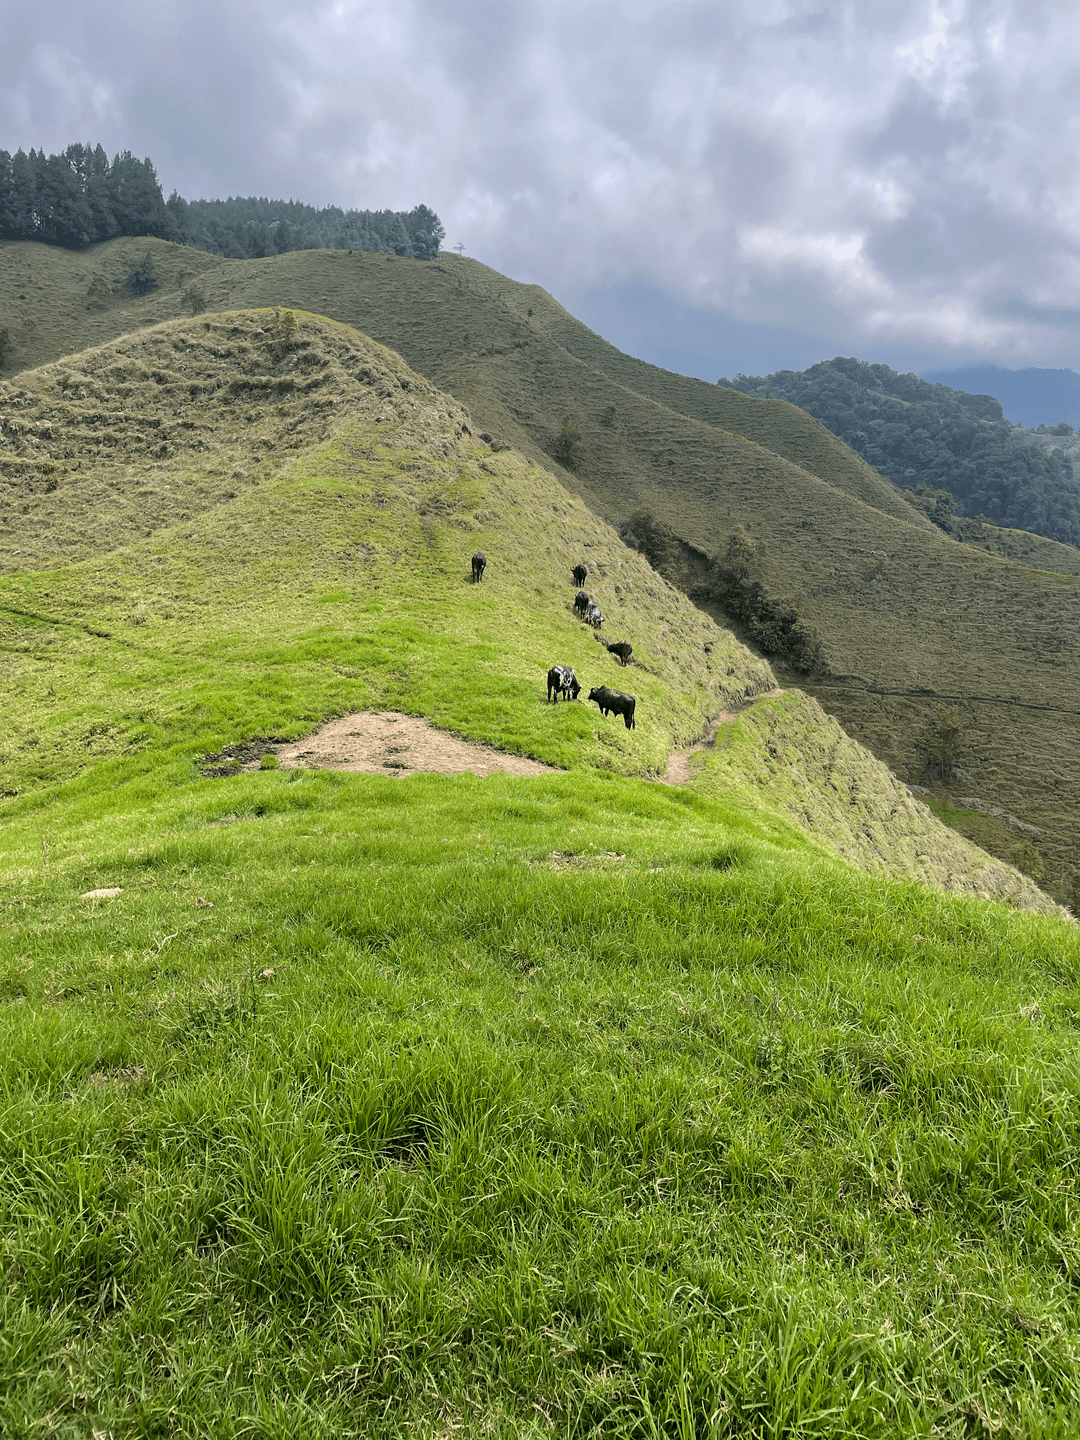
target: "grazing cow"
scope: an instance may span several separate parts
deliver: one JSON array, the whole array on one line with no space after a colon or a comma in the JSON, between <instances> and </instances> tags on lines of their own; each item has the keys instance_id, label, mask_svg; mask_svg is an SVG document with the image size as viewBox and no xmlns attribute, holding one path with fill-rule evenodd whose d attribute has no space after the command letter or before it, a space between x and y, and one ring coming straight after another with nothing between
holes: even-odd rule
<instances>
[{"instance_id":1,"label":"grazing cow","mask_svg":"<svg viewBox=\"0 0 1080 1440\"><path fill-rule=\"evenodd\" d=\"M606 716L610 713L622 715L626 729L636 728L635 714L636 698L621 692L616 691L605 685L591 690L587 699L598 704L602 714Z\"/></svg>"},{"instance_id":2,"label":"grazing cow","mask_svg":"<svg viewBox=\"0 0 1080 1440\"><path fill-rule=\"evenodd\" d=\"M572 573L573 583L582 588L587 577L587 568L582 562L575 565Z\"/></svg>"},{"instance_id":3,"label":"grazing cow","mask_svg":"<svg viewBox=\"0 0 1080 1440\"><path fill-rule=\"evenodd\" d=\"M472 557L472 579L474 584L479 583L482 579L486 564L486 555L482 552L477 552Z\"/></svg>"},{"instance_id":4,"label":"grazing cow","mask_svg":"<svg viewBox=\"0 0 1080 1440\"><path fill-rule=\"evenodd\" d=\"M551 702L553 695L556 704L561 693L568 700L576 700L580 692L581 687L576 678L573 667L554 665L549 669L547 677L548 701Z\"/></svg>"},{"instance_id":5,"label":"grazing cow","mask_svg":"<svg viewBox=\"0 0 1080 1440\"><path fill-rule=\"evenodd\" d=\"M629 660L632 653L632 645L628 642L607 643L606 647L607 651L620 659L621 664L625 667Z\"/></svg>"},{"instance_id":6,"label":"grazing cow","mask_svg":"<svg viewBox=\"0 0 1080 1440\"><path fill-rule=\"evenodd\" d=\"M593 601L589 601L585 616L586 622L598 631L602 627L603 619L601 612L597 604Z\"/></svg>"},{"instance_id":7,"label":"grazing cow","mask_svg":"<svg viewBox=\"0 0 1080 1440\"><path fill-rule=\"evenodd\" d=\"M574 611L584 618L588 608L591 602L590 598L583 589L579 589L574 602Z\"/></svg>"}]
</instances>

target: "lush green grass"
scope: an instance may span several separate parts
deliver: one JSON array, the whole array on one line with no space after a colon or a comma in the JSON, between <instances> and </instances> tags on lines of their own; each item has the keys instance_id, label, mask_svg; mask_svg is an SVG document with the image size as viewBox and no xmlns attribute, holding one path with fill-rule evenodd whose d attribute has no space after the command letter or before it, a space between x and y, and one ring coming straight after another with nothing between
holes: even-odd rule
<instances>
[{"instance_id":1,"label":"lush green grass","mask_svg":"<svg viewBox=\"0 0 1080 1440\"><path fill-rule=\"evenodd\" d=\"M6 1435L438 1435L1074 1435L1079 1424L1077 1184L1080 942L1060 923L866 878L812 854L793 831L769 833L720 803L613 775L385 779L281 771L197 784L43 837L32 814L8 831L0 960L0 1254L0 1430ZM124 886L108 905L77 899L95 885Z\"/></svg>"}]
</instances>

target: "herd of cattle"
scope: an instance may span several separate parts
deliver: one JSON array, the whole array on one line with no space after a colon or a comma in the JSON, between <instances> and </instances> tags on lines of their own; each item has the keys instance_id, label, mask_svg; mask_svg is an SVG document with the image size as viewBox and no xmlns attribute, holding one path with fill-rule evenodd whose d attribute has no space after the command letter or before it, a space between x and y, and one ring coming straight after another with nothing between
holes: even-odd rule
<instances>
[{"instance_id":1,"label":"herd of cattle","mask_svg":"<svg viewBox=\"0 0 1080 1440\"><path fill-rule=\"evenodd\" d=\"M622 715L626 729L636 728L635 711L637 698L603 685L589 690L588 701L597 703L603 717L611 714ZM551 665L547 677L547 701L557 703L561 695L566 701L577 700L582 688L571 666ZM579 562L572 571L573 583L579 587L574 603L574 611L597 631L602 627L603 618L598 606L582 588L587 578L587 568ZM606 648L625 667L632 656L632 645L625 641L606 644ZM482 580L487 562L486 554L477 551L472 557L472 583L478 583Z\"/></svg>"}]
</instances>

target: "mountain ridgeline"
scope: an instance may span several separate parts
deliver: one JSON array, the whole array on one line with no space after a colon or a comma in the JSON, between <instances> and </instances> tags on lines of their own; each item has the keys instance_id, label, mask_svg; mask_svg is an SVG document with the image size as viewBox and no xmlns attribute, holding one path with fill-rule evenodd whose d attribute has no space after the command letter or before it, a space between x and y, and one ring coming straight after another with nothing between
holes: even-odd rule
<instances>
[{"instance_id":1,"label":"mountain ridgeline","mask_svg":"<svg viewBox=\"0 0 1080 1440\"><path fill-rule=\"evenodd\" d=\"M445 233L437 214L421 204L409 212L353 210L253 197L188 201L174 191L166 202L152 160L139 160L125 150L110 162L102 146L71 144L62 154L0 150L0 239L31 240L78 250L123 236L149 236L177 242L225 258L255 258L308 249L335 248L388 253L420 259L434 259Z\"/></svg>"},{"instance_id":2,"label":"mountain ridgeline","mask_svg":"<svg viewBox=\"0 0 1080 1440\"><path fill-rule=\"evenodd\" d=\"M946 520L956 510L969 517L982 516L999 526L1013 527L1080 547L1080 480L1065 453L1033 442L1032 437L1005 419L1000 402L991 396L971 394L894 371L885 365L838 357L800 372L780 371L766 377L737 376L717 383L754 397L784 399L807 411L901 489L929 498L928 492L946 492L956 504L943 506L939 495L927 509L932 519Z\"/></svg>"}]
</instances>

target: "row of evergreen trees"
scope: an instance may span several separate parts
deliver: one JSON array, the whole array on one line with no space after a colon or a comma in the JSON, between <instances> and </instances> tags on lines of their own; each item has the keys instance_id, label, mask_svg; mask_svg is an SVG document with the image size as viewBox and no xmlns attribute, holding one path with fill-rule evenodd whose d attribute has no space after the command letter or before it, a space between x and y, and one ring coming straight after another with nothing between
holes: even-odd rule
<instances>
[{"instance_id":1,"label":"row of evergreen trees","mask_svg":"<svg viewBox=\"0 0 1080 1440\"><path fill-rule=\"evenodd\" d=\"M125 235L148 235L188 245L228 258L253 258L303 249L342 248L384 252L433 260L446 233L437 215L423 204L408 212L343 210L333 205L322 209L297 202L235 197L224 200L187 201L174 191L166 202L151 159L139 160L124 150L110 162L102 147L72 144L62 154L48 155L43 151L0 152L0 239L31 240L78 249Z\"/></svg>"}]
</instances>

